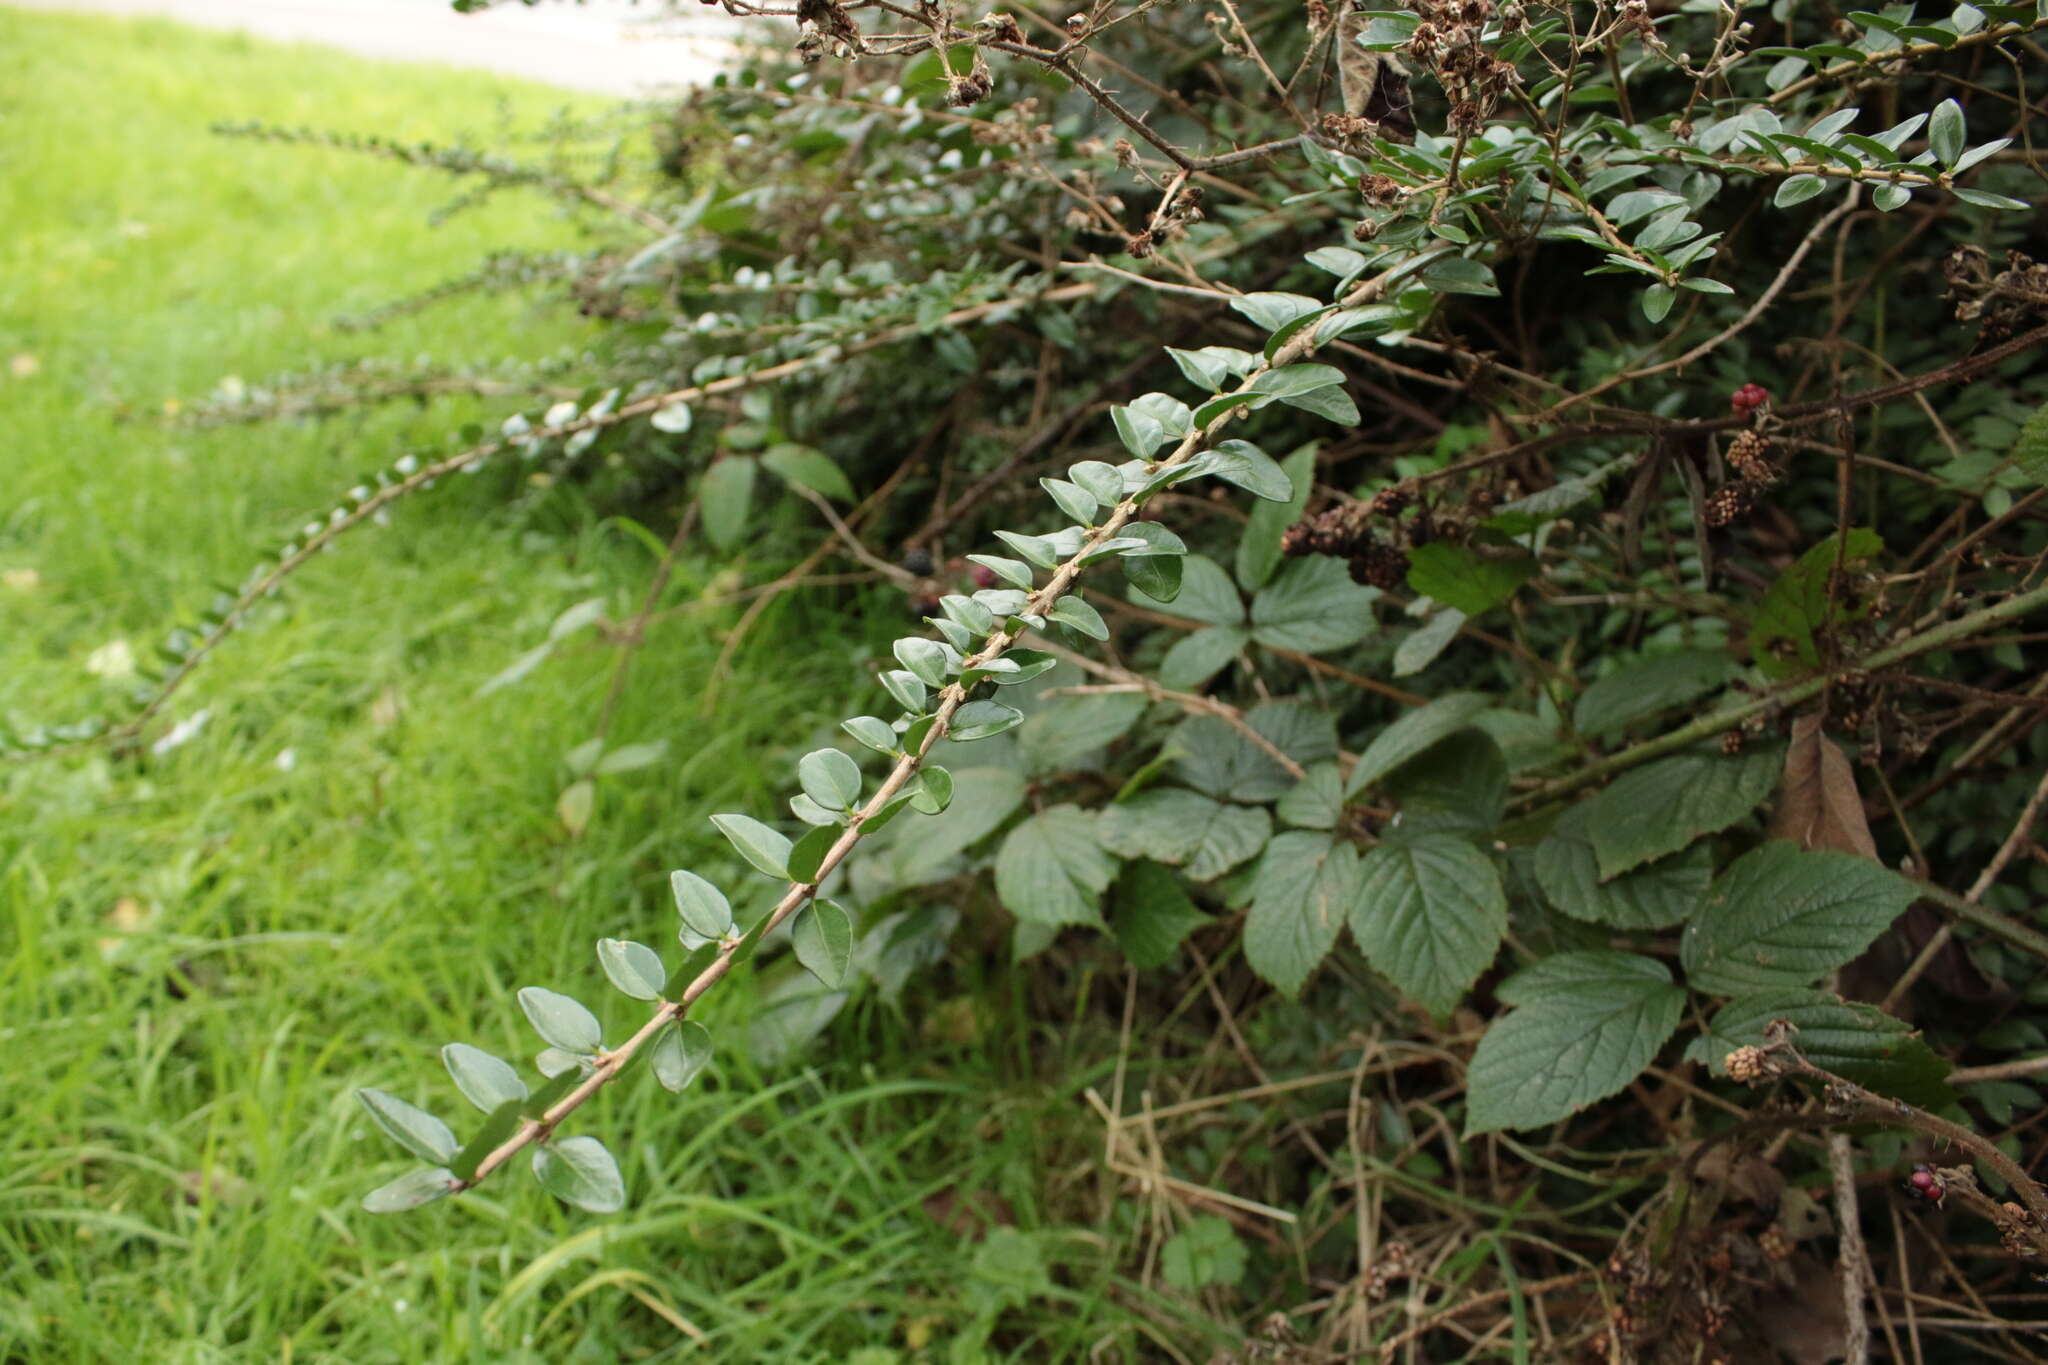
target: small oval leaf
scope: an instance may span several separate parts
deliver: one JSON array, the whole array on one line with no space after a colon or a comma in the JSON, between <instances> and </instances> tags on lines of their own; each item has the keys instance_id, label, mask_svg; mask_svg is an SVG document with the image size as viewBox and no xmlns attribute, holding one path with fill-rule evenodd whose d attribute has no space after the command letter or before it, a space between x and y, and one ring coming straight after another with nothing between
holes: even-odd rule
<instances>
[{"instance_id":1,"label":"small oval leaf","mask_svg":"<svg viewBox=\"0 0 2048 1365\"><path fill-rule=\"evenodd\" d=\"M595 1016L583 1005L571 997L541 987L525 987L517 993L519 1004L538 1034L556 1048L575 1054L587 1054L596 1051L601 1044L601 1027Z\"/></svg>"},{"instance_id":2,"label":"small oval leaf","mask_svg":"<svg viewBox=\"0 0 2048 1365\"><path fill-rule=\"evenodd\" d=\"M613 985L622 992L635 999L652 1000L658 999L666 983L666 970L658 954L646 946L634 941L605 938L598 941L597 952L600 964Z\"/></svg>"}]
</instances>

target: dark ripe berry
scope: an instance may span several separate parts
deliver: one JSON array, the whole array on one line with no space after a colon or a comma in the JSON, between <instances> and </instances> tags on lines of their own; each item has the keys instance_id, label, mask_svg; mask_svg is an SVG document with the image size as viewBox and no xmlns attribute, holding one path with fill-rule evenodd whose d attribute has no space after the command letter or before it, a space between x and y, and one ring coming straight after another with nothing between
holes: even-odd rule
<instances>
[{"instance_id":1,"label":"dark ripe berry","mask_svg":"<svg viewBox=\"0 0 2048 1365\"><path fill-rule=\"evenodd\" d=\"M976 563L971 566L971 576L974 583L981 588L991 588L996 587L999 581L994 571L984 565Z\"/></svg>"},{"instance_id":2,"label":"dark ripe berry","mask_svg":"<svg viewBox=\"0 0 2048 1365\"><path fill-rule=\"evenodd\" d=\"M922 619L938 615L941 609L938 599L930 596L924 596L913 599L911 609L912 616L916 619Z\"/></svg>"},{"instance_id":3,"label":"dark ripe berry","mask_svg":"<svg viewBox=\"0 0 2048 1365\"><path fill-rule=\"evenodd\" d=\"M907 572L918 577L926 577L932 574L934 567L933 559L927 550L920 548L912 548L905 553L902 560L902 568Z\"/></svg>"}]
</instances>

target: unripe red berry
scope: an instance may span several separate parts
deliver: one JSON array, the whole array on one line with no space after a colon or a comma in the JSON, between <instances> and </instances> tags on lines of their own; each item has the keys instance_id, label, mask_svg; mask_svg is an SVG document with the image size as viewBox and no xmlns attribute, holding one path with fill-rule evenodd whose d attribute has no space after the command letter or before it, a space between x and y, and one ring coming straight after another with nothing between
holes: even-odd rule
<instances>
[{"instance_id":1,"label":"unripe red berry","mask_svg":"<svg viewBox=\"0 0 2048 1365\"><path fill-rule=\"evenodd\" d=\"M1929 1191L1935 1186L1936 1182L1932 1174L1923 1167L1914 1171L1910 1178L1911 1185L1916 1189L1924 1193Z\"/></svg>"},{"instance_id":2,"label":"unripe red berry","mask_svg":"<svg viewBox=\"0 0 2048 1365\"><path fill-rule=\"evenodd\" d=\"M999 581L994 571L984 565L976 563L971 566L971 576L975 584L981 588L991 588L996 587Z\"/></svg>"}]
</instances>

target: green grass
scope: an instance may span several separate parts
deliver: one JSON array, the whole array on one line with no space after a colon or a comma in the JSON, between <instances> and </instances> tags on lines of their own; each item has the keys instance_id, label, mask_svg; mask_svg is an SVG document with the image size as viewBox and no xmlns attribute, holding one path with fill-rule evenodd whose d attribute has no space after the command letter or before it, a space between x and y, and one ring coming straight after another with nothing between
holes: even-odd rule
<instances>
[{"instance_id":1,"label":"green grass","mask_svg":"<svg viewBox=\"0 0 2048 1365\"><path fill-rule=\"evenodd\" d=\"M515 1168L476 1194L394 1219L360 1213L357 1199L408 1164L371 1126L352 1093L373 1084L459 1118L435 1050L456 1039L522 1058L536 1050L511 994L541 982L596 1000L614 1030L633 1012L602 985L590 945L614 934L673 948L666 868L739 879L706 815L780 810L796 756L874 698L862 681L902 605L786 601L748 638L715 716L697 706L731 610L676 616L639 656L613 742L668 740L670 762L604 780L591 828L571 840L554 813L566 751L588 736L610 673L611 651L577 643L514 688L476 695L569 604L596 595L624 615L653 565L644 537L563 495L517 514L486 477L429 493L303 572L172 704L165 720L211 715L191 742L161 755L68 757L0 768L0 1359L11 1361L904 1360L997 1358L1151 1357L1105 1228L1071 1229L1045 1200L1048 1172L1086 1170L1090 1132L1071 1095L1034 1075L1035 1024L1011 986L957 966L917 990L954 1013L862 1003L841 1018L828 1049L770 1071L748 1059L745 979L716 992L703 1015L721 1041L713 1072L681 1098L641 1079L599 1097L578 1123L622 1152L631 1205L615 1219L563 1209ZM323 422L195 431L152 420L168 398L368 353L473 361L579 341L584 324L525 297L471 297L367 337L336 332L329 320L464 272L485 248L573 246L581 227L539 201L507 199L425 226L451 189L427 175L334 152L221 140L207 123L248 118L436 138L492 133L500 107L531 128L563 97L488 77L384 66L179 28L0 12L0 356L34 373L0 372L0 718L19 726L120 710L128 686L87 673L92 652L123 639L139 653L366 469L493 411L471 399L352 412ZM927 1198L985 1191L1008 1202L1017 1230L967 1241L924 1211ZM691 558L677 572L671 604L703 596L725 566ZM928 1018L979 1019L951 1042Z\"/></svg>"}]
</instances>

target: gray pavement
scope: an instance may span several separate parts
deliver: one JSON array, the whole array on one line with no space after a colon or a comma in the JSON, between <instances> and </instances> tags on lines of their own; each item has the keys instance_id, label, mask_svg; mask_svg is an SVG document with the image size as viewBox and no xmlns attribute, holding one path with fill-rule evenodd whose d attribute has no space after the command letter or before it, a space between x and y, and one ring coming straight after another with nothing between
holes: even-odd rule
<instances>
[{"instance_id":1,"label":"gray pavement","mask_svg":"<svg viewBox=\"0 0 2048 1365\"><path fill-rule=\"evenodd\" d=\"M690 0L673 7L608 0L579 4L550 0L533 7L507 0L479 13L457 14L445 0L4 0L18 7L128 15L154 15L200 26L243 31L267 39L328 45L366 56L488 70L590 92L634 97L705 81L726 64L742 31L721 10Z\"/></svg>"}]
</instances>

